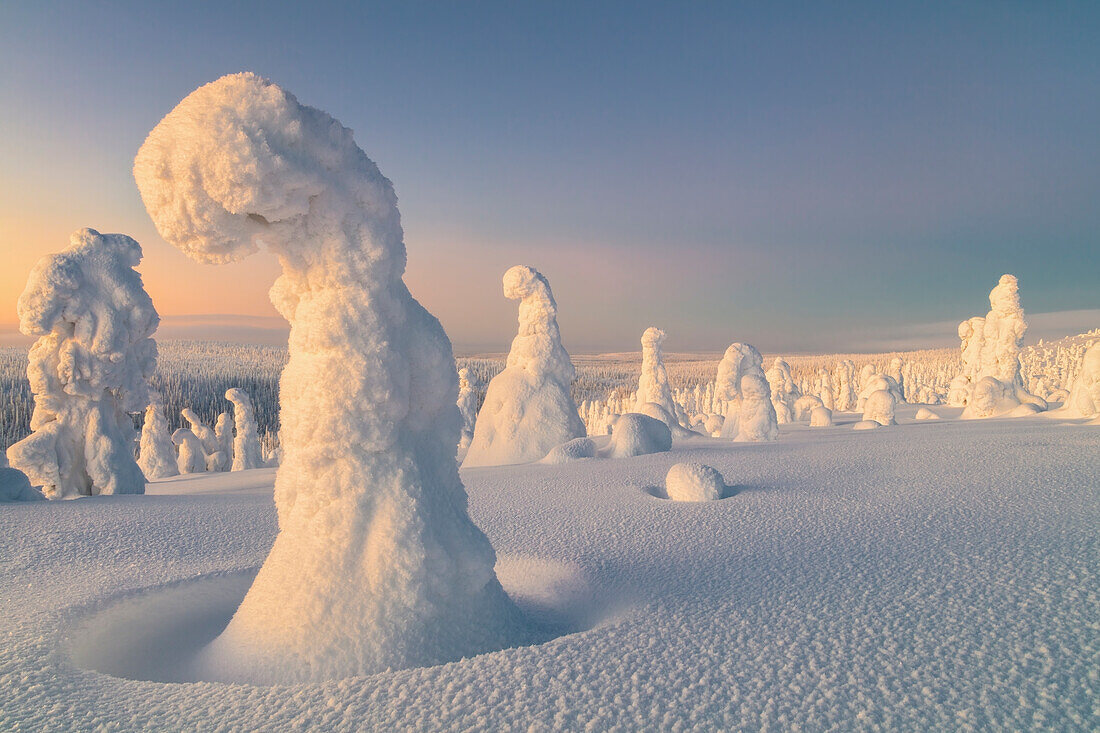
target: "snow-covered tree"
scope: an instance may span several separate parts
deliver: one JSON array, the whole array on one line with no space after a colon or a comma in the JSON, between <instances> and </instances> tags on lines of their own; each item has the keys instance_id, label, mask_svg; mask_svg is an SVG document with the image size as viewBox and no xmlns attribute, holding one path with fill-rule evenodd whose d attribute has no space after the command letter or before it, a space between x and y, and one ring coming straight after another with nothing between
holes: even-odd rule
<instances>
[{"instance_id":1,"label":"snow-covered tree","mask_svg":"<svg viewBox=\"0 0 1100 733\"><path fill-rule=\"evenodd\" d=\"M179 428L172 435L172 441L178 448L177 463L178 473L183 474L202 473L208 470L207 458L201 441L190 428Z\"/></svg>"},{"instance_id":2,"label":"snow-covered tree","mask_svg":"<svg viewBox=\"0 0 1100 733\"><path fill-rule=\"evenodd\" d=\"M834 374L834 409L841 411L849 411L855 408L858 394L855 382L855 364L850 360L842 360L837 363Z\"/></svg>"},{"instance_id":3,"label":"snow-covered tree","mask_svg":"<svg viewBox=\"0 0 1100 733\"><path fill-rule=\"evenodd\" d=\"M217 451L208 457L208 464L209 470L222 472L230 470L234 459L233 444L234 440L233 431L233 422L228 412L221 412L215 422L214 431L217 444ZM257 448L259 443L257 438Z\"/></svg>"},{"instance_id":4,"label":"snow-covered tree","mask_svg":"<svg viewBox=\"0 0 1100 733\"><path fill-rule=\"evenodd\" d=\"M222 456L217 455L219 448L219 441L215 430L204 422L191 408L186 408L181 411L181 415L188 423L191 431L199 440L207 471L221 471Z\"/></svg>"},{"instance_id":5,"label":"snow-covered tree","mask_svg":"<svg viewBox=\"0 0 1100 733\"><path fill-rule=\"evenodd\" d=\"M965 401L964 417L988 417L1012 411L1021 404L1030 404L1040 411L1048 408L1045 400L1028 392L1025 386L1020 367L1020 354L1027 325L1020 301L1017 277L1005 273L989 294L990 310L984 319L976 316L960 324L961 354L962 367L959 376L966 377L969 388L965 395L961 389L962 382L949 393L951 403L956 404ZM1000 387L984 382L988 377L1001 383Z\"/></svg>"},{"instance_id":6,"label":"snow-covered tree","mask_svg":"<svg viewBox=\"0 0 1100 733\"><path fill-rule=\"evenodd\" d=\"M471 381L469 369L463 368L458 370L459 380L459 391L457 403L462 419L462 425L456 460L461 464L467 453L473 437L477 414L477 394Z\"/></svg>"},{"instance_id":7,"label":"snow-covered tree","mask_svg":"<svg viewBox=\"0 0 1100 733\"><path fill-rule=\"evenodd\" d=\"M322 111L301 105L291 94L251 73L228 75L191 93L153 129L137 155L133 172L146 207L162 236L197 261L213 263L238 261L264 247L278 257L284 271L271 290L272 302L290 324L289 357L280 382L280 463L274 488L279 530L268 557L228 626L197 660L207 678L271 683L340 678L451 660L507 645L523 638L518 613L495 577L493 548L467 515L467 499L454 457L460 429L457 374L451 346L439 322L412 297L402 280L407 255L393 186L353 141L352 132Z\"/></svg>"},{"instance_id":8,"label":"snow-covered tree","mask_svg":"<svg viewBox=\"0 0 1100 733\"><path fill-rule=\"evenodd\" d=\"M906 365L905 360L899 357L894 357L891 361L886 373L886 375L892 378L898 387L898 391L900 396L899 400L903 402L907 400L907 393L904 375L904 369Z\"/></svg>"},{"instance_id":9,"label":"snow-covered tree","mask_svg":"<svg viewBox=\"0 0 1100 733\"><path fill-rule=\"evenodd\" d=\"M146 409L140 438L138 464L147 479L156 479L170 477L178 474L176 450L168 429L168 425L161 406L156 403L150 403Z\"/></svg>"},{"instance_id":10,"label":"snow-covered tree","mask_svg":"<svg viewBox=\"0 0 1100 733\"><path fill-rule=\"evenodd\" d=\"M148 381L156 367L156 345L151 337L160 321L135 267L143 257L139 244L128 236L83 229L72 234L69 250L42 258L33 269L18 303L21 333L38 338L30 350L27 374L35 400L31 423L32 434L8 449L8 460L50 499L86 495L144 493L145 478L134 457L135 430L129 412L141 412L149 401Z\"/></svg>"},{"instance_id":11,"label":"snow-covered tree","mask_svg":"<svg viewBox=\"0 0 1100 733\"><path fill-rule=\"evenodd\" d=\"M885 426L896 425L895 410L898 401L895 393L887 389L880 389L873 392L867 397L863 410L863 421L875 421L880 425Z\"/></svg>"},{"instance_id":12,"label":"snow-covered tree","mask_svg":"<svg viewBox=\"0 0 1100 733\"><path fill-rule=\"evenodd\" d=\"M505 369L490 381L463 465L467 467L523 463L541 459L555 446L587 434L569 390L575 371L569 356L562 345L557 320L557 307L547 279L534 268L515 265L504 274L503 283L505 297L519 301L519 330L512 343Z\"/></svg>"},{"instance_id":13,"label":"snow-covered tree","mask_svg":"<svg viewBox=\"0 0 1100 733\"><path fill-rule=\"evenodd\" d=\"M232 471L238 471L263 467L263 458L254 409L249 395L242 388L230 388L225 394L225 398L233 404L234 436L232 447Z\"/></svg>"},{"instance_id":14,"label":"snow-covered tree","mask_svg":"<svg viewBox=\"0 0 1100 733\"><path fill-rule=\"evenodd\" d=\"M1075 416L1093 418L1100 416L1100 340L1090 346L1085 352L1071 390L1063 408L1063 413Z\"/></svg>"},{"instance_id":15,"label":"snow-covered tree","mask_svg":"<svg viewBox=\"0 0 1100 733\"><path fill-rule=\"evenodd\" d=\"M779 425L794 421L794 405L801 393L792 376L789 364L781 358L777 358L770 369L766 373L766 378L771 390L771 397Z\"/></svg>"},{"instance_id":16,"label":"snow-covered tree","mask_svg":"<svg viewBox=\"0 0 1100 733\"><path fill-rule=\"evenodd\" d=\"M715 391L716 397L726 405L726 413L721 429L721 437L730 438L743 442L774 441L778 434L776 414L770 400L771 391L762 368L762 357L756 348L749 344L735 343L729 346L718 366ZM768 395L766 407L753 397L762 391ZM750 394L746 396L746 387Z\"/></svg>"},{"instance_id":17,"label":"snow-covered tree","mask_svg":"<svg viewBox=\"0 0 1100 733\"><path fill-rule=\"evenodd\" d=\"M684 411L673 398L666 368L664 364L662 344L666 337L665 332L655 327L648 327L641 337L642 353L642 363L634 409L641 414L642 408L647 402L657 404L667 412L678 425L685 426L687 421ZM674 427L670 424L670 430Z\"/></svg>"}]
</instances>

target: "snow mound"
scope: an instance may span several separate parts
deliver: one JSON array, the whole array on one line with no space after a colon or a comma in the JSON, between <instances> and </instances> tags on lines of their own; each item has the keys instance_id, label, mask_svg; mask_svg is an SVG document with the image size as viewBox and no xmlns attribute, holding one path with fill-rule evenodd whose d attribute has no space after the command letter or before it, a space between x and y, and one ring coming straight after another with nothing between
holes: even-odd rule
<instances>
[{"instance_id":1,"label":"snow mound","mask_svg":"<svg viewBox=\"0 0 1100 733\"><path fill-rule=\"evenodd\" d=\"M144 410L149 400L148 382L156 368L156 345L151 337L160 320L136 268L143 255L138 242L122 234L103 234L88 228L73 232L68 250L42 258L33 268L18 303L20 332L37 339L30 349L27 376L36 402L31 419L32 434L8 448L7 459L50 499L69 498L84 495L143 494L146 480L132 453L135 434L129 413Z\"/></svg>"},{"instance_id":2,"label":"snow mound","mask_svg":"<svg viewBox=\"0 0 1100 733\"><path fill-rule=\"evenodd\" d=\"M814 410L825 406L822 399L815 395L803 395L796 400L793 410L794 412L794 419L797 421L803 421L810 420Z\"/></svg>"},{"instance_id":3,"label":"snow mound","mask_svg":"<svg viewBox=\"0 0 1100 733\"><path fill-rule=\"evenodd\" d=\"M679 463L672 466L667 473L665 481L666 494L670 500L695 502L719 500L727 487L722 476L715 468L699 463Z\"/></svg>"},{"instance_id":4,"label":"snow mound","mask_svg":"<svg viewBox=\"0 0 1100 733\"><path fill-rule=\"evenodd\" d=\"M977 419L1011 415L1022 403L1017 397L1017 390L1014 385L1007 384L992 376L986 376L981 378L971 387L968 402L960 417L964 419Z\"/></svg>"},{"instance_id":5,"label":"snow mound","mask_svg":"<svg viewBox=\"0 0 1100 733\"><path fill-rule=\"evenodd\" d=\"M271 301L290 324L289 357L280 381L280 463L274 487L279 533L254 582L227 628L200 656L208 679L265 683L333 679L448 661L503 647L525 637L517 612L494 575L495 554L484 534L471 521L454 454L459 441L458 380L451 345L438 321L410 295L403 281L406 253L394 188L339 122L252 73L229 75L192 92L152 130L135 158L134 175L146 207L163 238L199 262L220 263L242 260L262 246L279 257L283 272L271 289Z\"/></svg>"},{"instance_id":6,"label":"snow mound","mask_svg":"<svg viewBox=\"0 0 1100 733\"><path fill-rule=\"evenodd\" d=\"M864 430L870 430L884 427L881 423L875 420L864 419L853 424L852 429L857 431Z\"/></svg>"},{"instance_id":7,"label":"snow mound","mask_svg":"<svg viewBox=\"0 0 1100 733\"><path fill-rule=\"evenodd\" d=\"M595 442L591 438L583 437L574 439L555 447L543 458L539 462L545 464L563 464L586 458L596 457L597 451Z\"/></svg>"},{"instance_id":8,"label":"snow mound","mask_svg":"<svg viewBox=\"0 0 1100 733\"><path fill-rule=\"evenodd\" d=\"M514 266L505 273L503 283L505 297L519 301L519 329L509 352L506 368L489 383L484 403L475 423L473 434L463 465L469 467L523 463L539 460L553 447L577 437L585 437L587 431L569 391L575 372L568 354L562 345L556 317L557 307L547 279L538 271L526 266Z\"/></svg>"},{"instance_id":9,"label":"snow mound","mask_svg":"<svg viewBox=\"0 0 1100 733\"><path fill-rule=\"evenodd\" d=\"M41 500L45 498L41 493L32 487L27 476L18 470L8 467L5 455L0 452L0 502L15 501L28 501Z\"/></svg>"},{"instance_id":10,"label":"snow mound","mask_svg":"<svg viewBox=\"0 0 1100 733\"><path fill-rule=\"evenodd\" d=\"M915 414L915 420L937 420L941 419L939 415L933 411L925 407L920 407Z\"/></svg>"},{"instance_id":11,"label":"snow mound","mask_svg":"<svg viewBox=\"0 0 1100 733\"><path fill-rule=\"evenodd\" d=\"M828 427L834 424L831 410L823 406L813 408L810 415L810 427Z\"/></svg>"},{"instance_id":12,"label":"snow mound","mask_svg":"<svg viewBox=\"0 0 1100 733\"><path fill-rule=\"evenodd\" d=\"M648 402L638 406L636 412L664 422L669 428L674 438L679 439L693 437L698 434L682 426L673 415L668 412L663 406L655 402Z\"/></svg>"},{"instance_id":13,"label":"snow mound","mask_svg":"<svg viewBox=\"0 0 1100 733\"><path fill-rule=\"evenodd\" d=\"M896 425L895 410L898 401L896 396L891 390L881 389L870 394L865 401L863 416L863 421L873 421L883 426Z\"/></svg>"},{"instance_id":14,"label":"snow mound","mask_svg":"<svg viewBox=\"0 0 1100 733\"><path fill-rule=\"evenodd\" d=\"M601 454L603 457L615 458L631 457L672 450L672 433L663 421L638 413L626 413L618 417L613 424L610 442Z\"/></svg>"}]
</instances>

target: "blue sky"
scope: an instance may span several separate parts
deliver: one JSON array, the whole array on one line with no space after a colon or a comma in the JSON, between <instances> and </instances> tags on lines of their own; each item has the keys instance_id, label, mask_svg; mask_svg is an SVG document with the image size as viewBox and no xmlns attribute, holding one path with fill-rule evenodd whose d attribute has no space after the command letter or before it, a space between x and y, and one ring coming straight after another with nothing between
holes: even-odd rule
<instances>
[{"instance_id":1,"label":"blue sky","mask_svg":"<svg viewBox=\"0 0 1100 733\"><path fill-rule=\"evenodd\" d=\"M229 71L255 70L342 121L395 185L407 234L410 289L441 319L459 350L505 349L514 331L515 306L500 295L500 276L510 264L531 264L547 273L558 297L565 345L579 351L631 349L648 324L669 331L669 350L720 349L733 340L747 340L768 351L872 350L897 339L942 344L953 322L989 309L985 296L1004 271L1019 276L1025 307L1032 314L1100 309L1100 3L666 3L213 3L5 2L0 7L0 243L12 264L0 279L0 324L15 322L14 301L33 259L64 246L68 232L82 226L132 234L146 247L146 281L162 312L178 319L197 314L274 315L265 293L278 268L266 260L217 269L192 264L159 239L144 213L130 173L133 156L148 130L190 90ZM1081 315L1042 320L1100 326Z\"/></svg>"}]
</instances>

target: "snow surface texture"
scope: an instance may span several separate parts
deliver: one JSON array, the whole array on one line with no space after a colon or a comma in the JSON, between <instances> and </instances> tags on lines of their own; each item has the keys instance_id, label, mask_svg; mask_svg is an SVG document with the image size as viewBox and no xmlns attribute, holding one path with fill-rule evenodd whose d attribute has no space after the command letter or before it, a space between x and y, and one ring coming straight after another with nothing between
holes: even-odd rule
<instances>
[{"instance_id":1,"label":"snow surface texture","mask_svg":"<svg viewBox=\"0 0 1100 733\"><path fill-rule=\"evenodd\" d=\"M658 419L639 413L627 413L618 417L612 426L611 439L606 449L601 455L612 458L623 458L669 451L672 446L672 434L666 423Z\"/></svg>"},{"instance_id":2,"label":"snow surface texture","mask_svg":"<svg viewBox=\"0 0 1100 733\"><path fill-rule=\"evenodd\" d=\"M959 408L942 408L942 422L911 423L912 407L901 405L898 427L864 433L793 426L774 443L756 444L703 439L666 453L621 460L463 470L472 516L501 554L499 573L510 595L561 599L565 609L595 605L604 619L590 629L537 646L515 647L443 665L295 686L255 687L210 683L160 684L87 671L76 665L102 662L67 650L82 646L85 624L101 629L142 603L173 598L174 614L142 613L133 620L159 629L161 645L172 651L181 626L224 597L223 624L278 534L270 470L179 477L149 485L148 496L4 505L0 510L4 571L0 575L0 730L586 730L962 730L1096 730L1100 639L1094 628L1100 592L1100 432L1041 418L958 422ZM693 504L654 500L644 489L659 484L672 465L686 461L712 465L741 489L733 499ZM120 656L138 630L135 622L103 646Z\"/></svg>"},{"instance_id":3,"label":"snow surface texture","mask_svg":"<svg viewBox=\"0 0 1100 733\"><path fill-rule=\"evenodd\" d=\"M966 404L965 418L992 417L1012 413L1022 404L1032 405L1040 410L1048 409L1045 400L1029 393L1025 387L1020 368L1020 355L1027 326L1020 301L1017 277L1005 273L989 294L990 310L985 318L976 317L959 324L962 369L948 396L949 405ZM959 377L966 377L965 384Z\"/></svg>"},{"instance_id":4,"label":"snow surface texture","mask_svg":"<svg viewBox=\"0 0 1100 733\"><path fill-rule=\"evenodd\" d=\"M135 433L129 413L144 410L148 401L148 382L156 366L156 344L151 338L160 320L135 268L143 257L139 244L128 236L81 229L72 234L67 251L42 258L33 268L18 303L21 333L38 338L30 350L27 376L36 401L31 421L32 434L7 450L8 460L50 499L144 492L145 479L132 453Z\"/></svg>"},{"instance_id":5,"label":"snow surface texture","mask_svg":"<svg viewBox=\"0 0 1100 733\"><path fill-rule=\"evenodd\" d=\"M156 403L147 406L140 438L138 463L145 477L150 480L170 477L178 474L177 457L174 443L168 431L168 425L162 407Z\"/></svg>"},{"instance_id":6,"label":"snow surface texture","mask_svg":"<svg viewBox=\"0 0 1100 733\"><path fill-rule=\"evenodd\" d=\"M686 427L686 417L683 410L673 398L666 367L664 366L662 344L666 337L665 332L655 327L648 327L641 336L642 361L634 410L639 413L643 412L641 408L647 403L654 403L658 405L680 425Z\"/></svg>"},{"instance_id":7,"label":"snow surface texture","mask_svg":"<svg viewBox=\"0 0 1100 733\"><path fill-rule=\"evenodd\" d=\"M586 430L570 393L570 385L576 374L569 355L562 345L557 322L557 307L547 279L538 271L526 266L514 266L505 273L503 279L504 296L519 301L519 328L508 355L506 368L489 382L484 402L475 424L472 439L462 465L470 467L521 463L540 460L554 447L575 438L586 436Z\"/></svg>"},{"instance_id":8,"label":"snow surface texture","mask_svg":"<svg viewBox=\"0 0 1100 733\"><path fill-rule=\"evenodd\" d=\"M716 377L715 398L726 403L726 413L721 428L721 437L734 439L740 442L763 442L775 440L778 435L778 425L776 413L771 401L771 391L762 368L763 359L756 348L749 344L735 343L728 347L719 364Z\"/></svg>"},{"instance_id":9,"label":"snow surface texture","mask_svg":"<svg viewBox=\"0 0 1100 733\"><path fill-rule=\"evenodd\" d=\"M330 679L452 660L512 643L520 636L518 613L494 577L494 549L467 516L467 498L454 461L460 430L456 371L451 345L438 321L413 299L402 280L407 255L393 187L338 121L251 73L226 76L191 93L153 129L137 155L133 172L146 207L162 236L196 260L213 264L241 260L263 245L278 257L284 271L271 289L272 302L290 324L288 363L281 377L280 465L274 486L280 531L262 568L227 628L195 662L210 677L236 681L278 682Z\"/></svg>"},{"instance_id":10,"label":"snow surface texture","mask_svg":"<svg viewBox=\"0 0 1100 733\"><path fill-rule=\"evenodd\" d=\"M675 501L696 502L715 501L721 498L726 488L722 475L713 467L698 463L677 463L670 468L665 479L665 488L668 499Z\"/></svg>"},{"instance_id":11,"label":"snow surface texture","mask_svg":"<svg viewBox=\"0 0 1100 733\"><path fill-rule=\"evenodd\" d=\"M236 471L263 467L263 460L257 425L251 400L246 392L239 388L231 388L224 395L234 406L234 436L232 446L232 470Z\"/></svg>"}]
</instances>

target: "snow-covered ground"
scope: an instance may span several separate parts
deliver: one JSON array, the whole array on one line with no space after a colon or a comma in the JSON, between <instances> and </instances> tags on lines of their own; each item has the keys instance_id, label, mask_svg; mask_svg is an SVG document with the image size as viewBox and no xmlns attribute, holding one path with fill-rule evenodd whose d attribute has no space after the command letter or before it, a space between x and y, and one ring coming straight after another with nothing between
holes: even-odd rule
<instances>
[{"instance_id":1,"label":"snow-covered ground","mask_svg":"<svg viewBox=\"0 0 1100 733\"><path fill-rule=\"evenodd\" d=\"M276 537L272 469L178 477L150 483L147 494L0 506L0 729L405 729L819 729L899 728L911 730L1022 729L1086 730L1100 725L1100 428L1053 416L961 422L958 408L933 407L944 420L916 422L916 405L898 405L898 426L860 432L850 429L859 415L837 412L835 427L784 426L775 443L737 443L701 437L677 442L671 452L636 457L463 470L472 517L497 549L500 582L550 640L435 666L284 688L179 681L189 656L226 624ZM715 503L662 500L665 474L681 461L718 468L731 490Z\"/></svg>"}]
</instances>

